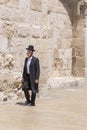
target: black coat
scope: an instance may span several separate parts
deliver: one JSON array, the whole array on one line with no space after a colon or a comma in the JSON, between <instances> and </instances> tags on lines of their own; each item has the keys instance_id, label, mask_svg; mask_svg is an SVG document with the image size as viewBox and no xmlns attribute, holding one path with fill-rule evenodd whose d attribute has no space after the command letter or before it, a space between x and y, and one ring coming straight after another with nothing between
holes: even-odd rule
<instances>
[{"instance_id":1,"label":"black coat","mask_svg":"<svg viewBox=\"0 0 87 130\"><path fill-rule=\"evenodd\" d=\"M30 71L30 78L31 86L33 93L37 93L39 91L38 88L38 84L35 83L35 80L39 80L40 72L40 70L39 59L33 56L31 61L29 69ZM27 78L27 62L28 58L25 58L25 60L23 72L23 78L25 82Z\"/></svg>"}]
</instances>

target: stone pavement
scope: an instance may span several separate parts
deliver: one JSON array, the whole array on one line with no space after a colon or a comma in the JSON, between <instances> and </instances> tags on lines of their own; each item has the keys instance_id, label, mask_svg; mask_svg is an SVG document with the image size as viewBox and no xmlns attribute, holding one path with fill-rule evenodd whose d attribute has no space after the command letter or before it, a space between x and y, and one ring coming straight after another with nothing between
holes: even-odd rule
<instances>
[{"instance_id":1,"label":"stone pavement","mask_svg":"<svg viewBox=\"0 0 87 130\"><path fill-rule=\"evenodd\" d=\"M0 106L0 130L87 130L87 88L83 89L59 89L54 91L54 90L49 93L49 95L53 93L52 97L49 97L51 96L41 99L37 99L35 107L28 106L24 106L23 104L24 102L23 100L15 103L8 102L10 103L1 103Z\"/></svg>"}]
</instances>

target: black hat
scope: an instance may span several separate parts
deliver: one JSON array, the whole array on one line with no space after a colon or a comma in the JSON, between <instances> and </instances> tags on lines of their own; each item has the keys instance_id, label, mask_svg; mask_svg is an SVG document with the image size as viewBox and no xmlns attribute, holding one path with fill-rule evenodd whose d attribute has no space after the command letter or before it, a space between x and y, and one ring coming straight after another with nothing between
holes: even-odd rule
<instances>
[{"instance_id":1,"label":"black hat","mask_svg":"<svg viewBox=\"0 0 87 130\"><path fill-rule=\"evenodd\" d=\"M26 50L30 50L35 51L34 48L34 46L33 45L29 45L27 49L26 47Z\"/></svg>"}]
</instances>

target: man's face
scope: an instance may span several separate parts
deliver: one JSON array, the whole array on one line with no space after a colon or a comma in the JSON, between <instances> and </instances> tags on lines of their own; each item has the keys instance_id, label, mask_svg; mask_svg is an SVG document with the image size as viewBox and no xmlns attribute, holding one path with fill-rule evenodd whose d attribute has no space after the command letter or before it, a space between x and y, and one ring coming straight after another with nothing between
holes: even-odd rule
<instances>
[{"instance_id":1,"label":"man's face","mask_svg":"<svg viewBox=\"0 0 87 130\"><path fill-rule=\"evenodd\" d=\"M31 50L27 50L27 56L30 57L33 55L33 51Z\"/></svg>"}]
</instances>

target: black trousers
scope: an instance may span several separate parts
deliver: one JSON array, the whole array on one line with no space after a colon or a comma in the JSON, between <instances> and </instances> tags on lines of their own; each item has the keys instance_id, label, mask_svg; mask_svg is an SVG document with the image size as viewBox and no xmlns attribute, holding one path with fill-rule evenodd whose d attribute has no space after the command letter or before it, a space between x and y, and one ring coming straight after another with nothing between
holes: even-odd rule
<instances>
[{"instance_id":1,"label":"black trousers","mask_svg":"<svg viewBox=\"0 0 87 130\"><path fill-rule=\"evenodd\" d=\"M29 89L25 89L24 92L26 100L30 102L31 100L31 104L35 104L36 94L35 95L32 91L30 80L30 76L31 75L27 74L27 78L26 79L28 82ZM31 97L30 94L29 90L31 90L32 94L31 92Z\"/></svg>"},{"instance_id":2,"label":"black trousers","mask_svg":"<svg viewBox=\"0 0 87 130\"><path fill-rule=\"evenodd\" d=\"M35 104L36 94L33 94L33 91L30 98L30 95L29 90L24 90L24 92L26 100L30 102L31 100L31 104Z\"/></svg>"}]
</instances>

